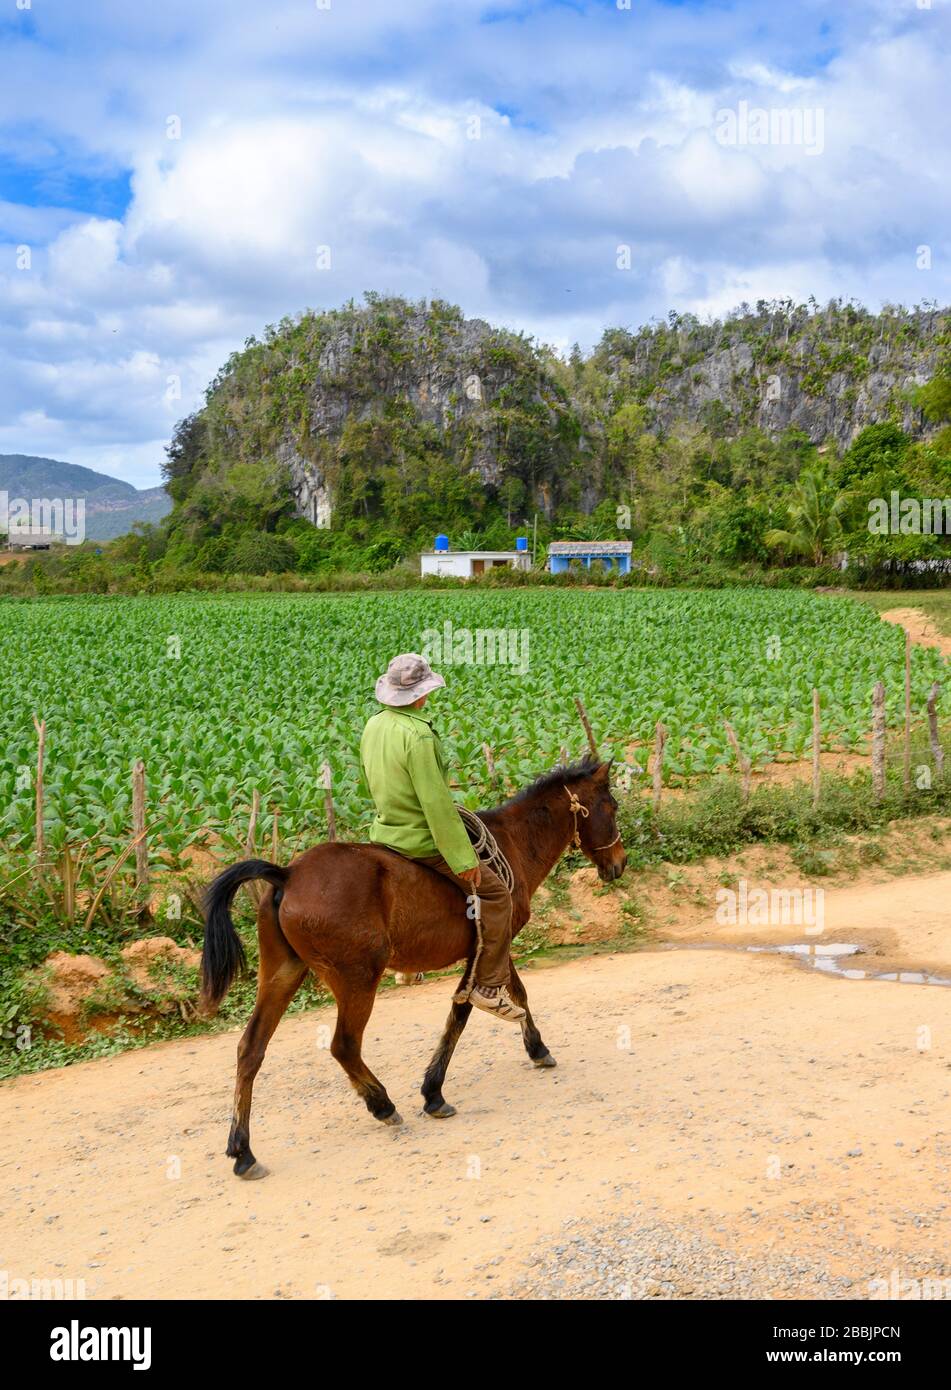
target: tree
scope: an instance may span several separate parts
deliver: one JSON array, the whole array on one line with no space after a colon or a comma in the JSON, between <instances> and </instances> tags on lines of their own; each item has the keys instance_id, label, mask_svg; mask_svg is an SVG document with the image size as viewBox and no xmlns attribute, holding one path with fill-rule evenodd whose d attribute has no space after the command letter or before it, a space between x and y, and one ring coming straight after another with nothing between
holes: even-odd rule
<instances>
[{"instance_id":1,"label":"tree","mask_svg":"<svg viewBox=\"0 0 951 1390\"><path fill-rule=\"evenodd\" d=\"M787 504L788 527L770 529L764 537L766 544L773 548L783 548L794 554L807 557L815 566L823 564L842 535L842 516L850 500L847 493L839 491L827 468L822 464L803 470Z\"/></svg>"},{"instance_id":2,"label":"tree","mask_svg":"<svg viewBox=\"0 0 951 1390\"><path fill-rule=\"evenodd\" d=\"M367 546L363 555L363 562L367 570L372 573L381 573L394 567L402 557L402 546L399 540L393 537L382 537Z\"/></svg>"},{"instance_id":3,"label":"tree","mask_svg":"<svg viewBox=\"0 0 951 1390\"><path fill-rule=\"evenodd\" d=\"M506 509L507 522L510 527L512 524L512 514L523 507L525 500L525 486L515 475L510 474L503 481L499 491L500 498Z\"/></svg>"},{"instance_id":4,"label":"tree","mask_svg":"<svg viewBox=\"0 0 951 1390\"><path fill-rule=\"evenodd\" d=\"M925 385L919 388L915 394L915 402L925 415L929 422L938 424L951 421L951 373L937 375Z\"/></svg>"},{"instance_id":5,"label":"tree","mask_svg":"<svg viewBox=\"0 0 951 1390\"><path fill-rule=\"evenodd\" d=\"M846 486L871 474L899 471L911 442L906 434L894 423L883 422L866 427L860 432L845 455L839 467L838 478L841 485Z\"/></svg>"},{"instance_id":6,"label":"tree","mask_svg":"<svg viewBox=\"0 0 951 1390\"><path fill-rule=\"evenodd\" d=\"M454 550L462 552L469 551L477 551L486 547L481 533L470 529L466 529L453 533Z\"/></svg>"},{"instance_id":7,"label":"tree","mask_svg":"<svg viewBox=\"0 0 951 1390\"><path fill-rule=\"evenodd\" d=\"M763 502L751 500L746 496L725 490L719 505L711 510L712 540L715 553L728 561L761 561L767 558L763 538L769 527L770 514L768 506Z\"/></svg>"},{"instance_id":8,"label":"tree","mask_svg":"<svg viewBox=\"0 0 951 1390\"><path fill-rule=\"evenodd\" d=\"M576 341L572 346L570 353L569 362L575 383L579 385L583 377L584 365L584 359L579 345Z\"/></svg>"},{"instance_id":9,"label":"tree","mask_svg":"<svg viewBox=\"0 0 951 1390\"><path fill-rule=\"evenodd\" d=\"M244 533L235 545L231 561L234 571L238 573L262 575L269 573L283 573L294 569L298 557L294 544L282 537L269 532L257 531Z\"/></svg>"},{"instance_id":10,"label":"tree","mask_svg":"<svg viewBox=\"0 0 951 1390\"><path fill-rule=\"evenodd\" d=\"M162 472L166 482L167 490L175 502L180 502L187 496L198 476L207 463L207 429L205 417L197 411L176 424L170 443L166 449L167 460L162 464Z\"/></svg>"}]
</instances>

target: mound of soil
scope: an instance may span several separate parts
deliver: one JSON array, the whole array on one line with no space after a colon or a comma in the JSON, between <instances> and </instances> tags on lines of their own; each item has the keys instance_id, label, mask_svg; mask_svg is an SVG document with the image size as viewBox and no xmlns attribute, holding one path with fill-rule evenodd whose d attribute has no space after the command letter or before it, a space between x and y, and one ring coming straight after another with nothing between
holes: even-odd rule
<instances>
[{"instance_id":1,"label":"mound of soil","mask_svg":"<svg viewBox=\"0 0 951 1390\"><path fill-rule=\"evenodd\" d=\"M612 940L618 936L622 928L621 901L619 896L603 891L595 868L585 868L575 871L570 878L568 888L568 903L564 906L553 906L551 891L543 887L536 896L538 909L549 909L544 919L547 944L558 946L590 945Z\"/></svg>"},{"instance_id":2,"label":"mound of soil","mask_svg":"<svg viewBox=\"0 0 951 1390\"><path fill-rule=\"evenodd\" d=\"M882 620L901 627L910 634L913 642L917 645L938 649L944 657L951 655L951 639L938 631L936 624L923 610L911 607L902 607L882 612L880 616Z\"/></svg>"},{"instance_id":3,"label":"mound of soil","mask_svg":"<svg viewBox=\"0 0 951 1390\"><path fill-rule=\"evenodd\" d=\"M166 984L172 973L170 968L177 965L197 969L201 958L199 951L180 946L169 937L151 937L139 940L124 948L121 953L128 974L139 987L145 990L153 989L157 983Z\"/></svg>"},{"instance_id":4,"label":"mound of soil","mask_svg":"<svg viewBox=\"0 0 951 1390\"><path fill-rule=\"evenodd\" d=\"M98 957L85 955L72 955L62 950L48 956L39 970L45 995L40 1024L45 1033L60 1034L69 1043L81 1041L88 1031L83 1021L86 1002L100 990L112 974L110 967Z\"/></svg>"},{"instance_id":5,"label":"mound of soil","mask_svg":"<svg viewBox=\"0 0 951 1390\"><path fill-rule=\"evenodd\" d=\"M44 996L38 1023L45 1035L62 1037L68 1043L81 1042L93 1032L108 1032L120 1018L146 1018L181 1011L187 1016L197 991L197 978L183 985L177 966L196 972L201 953L182 947L166 936L136 940L120 952L124 966L117 971L98 956L52 952L33 975Z\"/></svg>"}]
</instances>

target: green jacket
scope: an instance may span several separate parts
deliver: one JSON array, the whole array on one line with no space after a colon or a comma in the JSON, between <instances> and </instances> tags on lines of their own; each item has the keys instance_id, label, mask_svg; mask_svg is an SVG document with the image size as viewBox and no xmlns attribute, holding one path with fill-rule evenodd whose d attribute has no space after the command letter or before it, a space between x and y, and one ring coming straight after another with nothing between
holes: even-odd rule
<instances>
[{"instance_id":1,"label":"green jacket","mask_svg":"<svg viewBox=\"0 0 951 1390\"><path fill-rule=\"evenodd\" d=\"M448 788L447 770L441 744L428 718L419 710L385 706L367 722L360 746L361 763L377 813L370 831L370 839L412 857L429 857L439 854L456 874L476 866L478 860Z\"/></svg>"}]
</instances>

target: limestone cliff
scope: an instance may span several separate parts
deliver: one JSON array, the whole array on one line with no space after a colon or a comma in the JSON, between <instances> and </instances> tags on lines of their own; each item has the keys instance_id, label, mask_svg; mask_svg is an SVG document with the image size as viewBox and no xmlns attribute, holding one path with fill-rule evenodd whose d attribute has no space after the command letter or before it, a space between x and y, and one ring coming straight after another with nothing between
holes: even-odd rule
<instances>
[{"instance_id":1,"label":"limestone cliff","mask_svg":"<svg viewBox=\"0 0 951 1390\"><path fill-rule=\"evenodd\" d=\"M639 329L610 328L587 358L577 349L566 362L523 335L495 328L439 301L418 303L368 294L365 303L284 320L232 357L208 390L204 409L180 425L169 453L169 493L199 519L221 512L221 500L239 498L231 513L275 516L288 507L317 526L349 518L390 523L398 533L430 525L430 518L405 500L430 491L464 514L477 514L479 497L499 500L512 515L551 514L562 504L588 512L613 493L626 465L611 424L621 410L635 405L639 428L661 438L689 427L722 441L756 429L776 438L793 429L842 452L865 426L889 419L917 438L929 431L914 398L915 388L949 366L951 314L932 306L872 313L853 304L759 303L712 322L677 314Z\"/></svg>"},{"instance_id":2,"label":"limestone cliff","mask_svg":"<svg viewBox=\"0 0 951 1390\"><path fill-rule=\"evenodd\" d=\"M570 434L567 395L529 339L462 316L459 310L439 302L420 304L368 296L366 304L283 322L234 356L210 389L205 411L209 454L222 464L264 456L287 470L297 512L317 525L327 525L344 487L379 464L434 446L447 451L462 471L476 474L484 486L497 489L510 474L539 495L556 490L561 441Z\"/></svg>"},{"instance_id":3,"label":"limestone cliff","mask_svg":"<svg viewBox=\"0 0 951 1390\"><path fill-rule=\"evenodd\" d=\"M803 431L815 444L830 443L843 450L865 426L891 419L913 437L926 432L926 422L913 400L914 389L932 378L951 345L951 314L928 306L910 311L888 307L878 316L851 304L833 303L823 309L786 302L745 306L725 320L704 325L690 315L671 315L667 322L632 333L617 329L608 331L594 356L612 381L617 397L632 397L645 405L648 425L664 433L685 420L729 434L756 427L773 436L791 428Z\"/></svg>"}]
</instances>

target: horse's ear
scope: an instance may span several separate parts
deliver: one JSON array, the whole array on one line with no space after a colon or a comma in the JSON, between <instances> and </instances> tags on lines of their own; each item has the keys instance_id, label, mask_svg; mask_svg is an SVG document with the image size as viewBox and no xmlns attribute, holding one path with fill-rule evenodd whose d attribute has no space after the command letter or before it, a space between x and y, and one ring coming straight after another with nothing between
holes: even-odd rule
<instances>
[{"instance_id":1,"label":"horse's ear","mask_svg":"<svg viewBox=\"0 0 951 1390\"><path fill-rule=\"evenodd\" d=\"M601 763L594 773L594 779L607 784L610 780L611 769L615 760L613 755L608 761Z\"/></svg>"}]
</instances>

